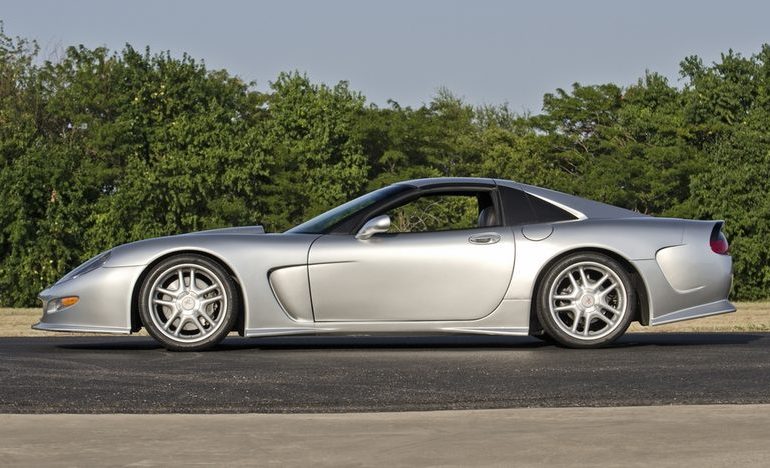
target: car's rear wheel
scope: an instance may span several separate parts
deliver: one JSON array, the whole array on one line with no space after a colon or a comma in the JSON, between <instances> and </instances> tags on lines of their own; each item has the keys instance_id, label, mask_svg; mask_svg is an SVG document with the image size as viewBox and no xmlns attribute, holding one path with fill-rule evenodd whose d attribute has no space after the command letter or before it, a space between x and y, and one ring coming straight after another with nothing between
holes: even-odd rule
<instances>
[{"instance_id":1,"label":"car's rear wheel","mask_svg":"<svg viewBox=\"0 0 770 468\"><path fill-rule=\"evenodd\" d=\"M591 252L572 254L554 264L545 274L538 295L537 316L546 333L561 345L576 348L591 348L600 347L611 343L624 333L630 324L635 314L636 296L629 274L616 260L603 254Z\"/></svg>"},{"instance_id":2,"label":"car's rear wheel","mask_svg":"<svg viewBox=\"0 0 770 468\"><path fill-rule=\"evenodd\" d=\"M228 273L216 262L204 256L193 254L184 254L171 257L161 262L152 268L144 280L140 293L139 311L143 323L149 334L169 350L182 351L199 351L216 345L231 331L236 321L238 298L236 286Z\"/></svg>"}]
</instances>

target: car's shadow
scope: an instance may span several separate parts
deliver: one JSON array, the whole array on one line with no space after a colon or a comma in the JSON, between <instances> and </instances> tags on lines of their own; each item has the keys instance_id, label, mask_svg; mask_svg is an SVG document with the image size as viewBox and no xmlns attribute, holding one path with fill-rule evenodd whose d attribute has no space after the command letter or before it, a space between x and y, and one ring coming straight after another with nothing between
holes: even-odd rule
<instances>
[{"instance_id":1,"label":"car's shadow","mask_svg":"<svg viewBox=\"0 0 770 468\"><path fill-rule=\"evenodd\" d=\"M365 349L380 350L405 349L477 349L510 351L515 350L542 349L560 350L564 348L530 337L487 336L483 335L429 335L423 336L305 336L253 338L230 337L207 352L221 352L253 349L266 350L357 350ZM763 339L770 339L770 334L756 333L734 333L628 333L605 350L639 347L669 346L678 347L746 344ZM155 350L162 349L160 345L149 337L116 338L99 337L55 344L59 348L73 350Z\"/></svg>"}]
</instances>

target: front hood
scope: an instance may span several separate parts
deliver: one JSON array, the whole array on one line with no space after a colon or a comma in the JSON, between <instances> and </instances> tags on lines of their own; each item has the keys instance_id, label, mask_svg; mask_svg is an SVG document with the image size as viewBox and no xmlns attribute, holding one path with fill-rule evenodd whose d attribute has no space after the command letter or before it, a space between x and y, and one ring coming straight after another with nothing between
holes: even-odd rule
<instances>
[{"instance_id":1,"label":"front hood","mask_svg":"<svg viewBox=\"0 0 770 468\"><path fill-rule=\"evenodd\" d=\"M189 236L208 235L229 234L248 235L265 234L264 226L258 225L250 226L233 227L214 229L181 234L180 236Z\"/></svg>"},{"instance_id":2,"label":"front hood","mask_svg":"<svg viewBox=\"0 0 770 468\"><path fill-rule=\"evenodd\" d=\"M104 266L113 267L144 265L161 255L179 250L194 250L215 255L224 247L230 245L247 245L253 247L255 241L261 242L268 242L270 238L281 237L281 234L266 234L262 226L244 226L209 230L142 240L117 246L111 250L111 256Z\"/></svg>"}]
</instances>

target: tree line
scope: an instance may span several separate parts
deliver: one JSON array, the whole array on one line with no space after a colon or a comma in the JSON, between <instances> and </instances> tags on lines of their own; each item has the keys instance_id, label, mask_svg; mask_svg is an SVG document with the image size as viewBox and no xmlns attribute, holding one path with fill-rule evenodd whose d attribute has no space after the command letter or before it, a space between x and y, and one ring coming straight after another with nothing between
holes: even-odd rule
<instances>
[{"instance_id":1,"label":"tree line","mask_svg":"<svg viewBox=\"0 0 770 468\"><path fill-rule=\"evenodd\" d=\"M373 105L344 81L332 86L314 82L299 72L280 73L265 92L223 70L210 70L195 58L126 47L118 52L103 48L69 47L56 59L43 60L35 41L5 36L0 24L0 305L34 306L36 294L86 258L115 245L144 238L233 225L263 224L268 231L281 231L361 193L402 179L439 176L474 176L506 178L560 190L649 214L702 219L724 219L735 263L734 299L770 298L770 249L766 248L770 216L770 45L749 58L729 50L711 65L692 55L681 61L679 83L673 84L660 74L648 72L631 86L578 84L544 95L541 113L521 115L502 105L473 106L444 89L419 108L405 107L392 100L385 106Z\"/></svg>"}]
</instances>

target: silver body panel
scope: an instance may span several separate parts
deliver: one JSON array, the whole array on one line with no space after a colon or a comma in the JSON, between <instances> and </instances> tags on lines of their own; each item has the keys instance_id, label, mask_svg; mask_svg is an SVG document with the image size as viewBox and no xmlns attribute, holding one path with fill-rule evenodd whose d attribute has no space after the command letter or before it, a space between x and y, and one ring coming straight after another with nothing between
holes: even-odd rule
<instances>
[{"instance_id":1,"label":"silver body panel","mask_svg":"<svg viewBox=\"0 0 770 468\"><path fill-rule=\"evenodd\" d=\"M601 250L623 259L635 269L648 300L640 320L653 325L735 311L727 299L731 283L732 258L711 252L708 239L716 222L656 218L553 191L508 181L488 179L422 179L403 183L419 189L468 184L490 187L504 186L523 191L570 212L576 219L568 221L425 233L377 234L368 239L358 239L352 234L264 234L260 227L231 228L146 240L115 247L106 263L97 270L51 286L40 294L45 314L34 328L45 330L128 333L139 328L131 308L144 274L155 262L177 252L197 252L217 259L231 272L241 289L244 316L242 333L247 336L338 333L345 334L396 333L470 333L527 335L537 279L552 261L569 252L580 250ZM79 303L54 313L45 312L50 300L67 296L79 296ZM494 240L487 244L474 243L474 235Z\"/></svg>"},{"instance_id":2,"label":"silver body panel","mask_svg":"<svg viewBox=\"0 0 770 468\"><path fill-rule=\"evenodd\" d=\"M503 299L511 279L515 257L514 237L510 228L481 228L477 230L450 231L431 233L416 233L376 236L363 241L350 236L332 235L322 237L313 244L309 257L309 273L315 319L320 322L339 321L431 321L478 320L492 313ZM488 233L498 236L501 240L492 244L475 244L468 241L474 236Z\"/></svg>"}]
</instances>

